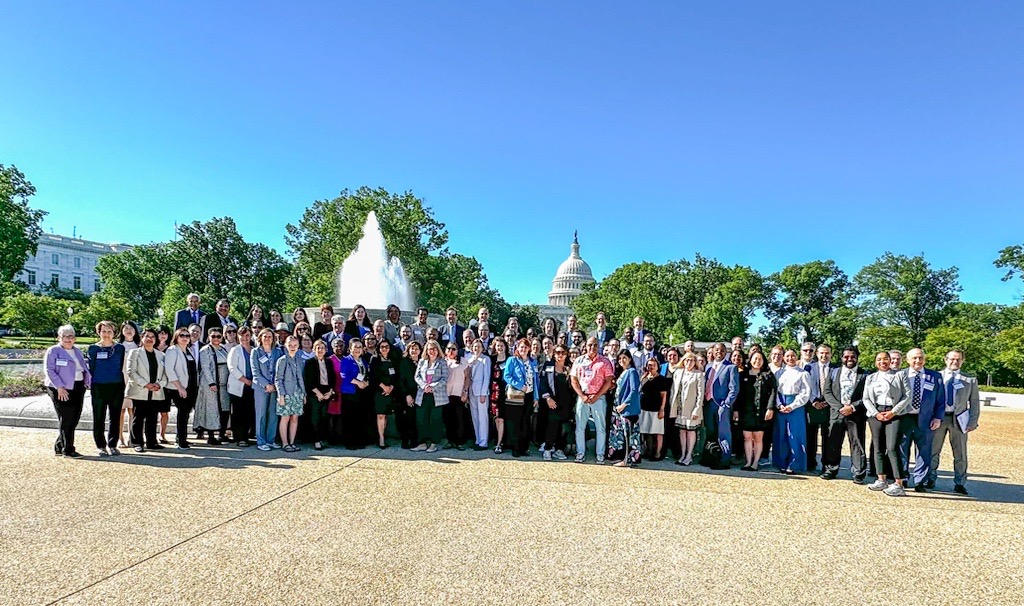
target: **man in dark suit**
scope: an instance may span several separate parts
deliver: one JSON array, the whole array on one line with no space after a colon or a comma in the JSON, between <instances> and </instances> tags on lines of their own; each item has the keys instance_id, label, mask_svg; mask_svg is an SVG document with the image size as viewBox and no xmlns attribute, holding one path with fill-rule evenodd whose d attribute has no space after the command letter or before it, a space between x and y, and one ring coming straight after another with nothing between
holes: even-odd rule
<instances>
[{"instance_id":1,"label":"man in dark suit","mask_svg":"<svg viewBox=\"0 0 1024 606\"><path fill-rule=\"evenodd\" d=\"M200 301L199 295L195 293L190 293L187 297L187 307L177 311L175 315L174 330L194 324L199 324L206 313L199 309Z\"/></svg>"},{"instance_id":2,"label":"man in dark suit","mask_svg":"<svg viewBox=\"0 0 1024 606\"><path fill-rule=\"evenodd\" d=\"M632 327L633 337L632 345L637 348L641 347L643 342L644 336L650 332L644 328L645 322L644 317L638 316L634 318Z\"/></svg>"},{"instance_id":3,"label":"man in dark suit","mask_svg":"<svg viewBox=\"0 0 1024 606\"><path fill-rule=\"evenodd\" d=\"M465 346L463 335L465 328L457 323L457 310L453 307L449 307L446 311L446 317L447 323L438 327L439 339L442 350L446 347L448 343L453 342L457 345L458 349L463 350Z\"/></svg>"},{"instance_id":4,"label":"man in dark suit","mask_svg":"<svg viewBox=\"0 0 1024 606\"><path fill-rule=\"evenodd\" d=\"M899 421L898 438L904 477L908 478L910 443L914 443L917 453L913 477L915 492L925 492L927 479L930 469L933 434L940 426L945 413L945 385L939 373L925 368L925 355L922 349L914 348L907 352L906 358L909 366L897 374L903 385L904 398L894 406L891 412Z\"/></svg>"},{"instance_id":5,"label":"man in dark suit","mask_svg":"<svg viewBox=\"0 0 1024 606\"><path fill-rule=\"evenodd\" d=\"M601 311L597 313L595 323L598 328L589 334L589 337L593 337L598 339L599 346L599 350L603 351L605 344L610 340L615 338L614 331L613 331L607 327L607 318L605 312Z\"/></svg>"},{"instance_id":6,"label":"man in dark suit","mask_svg":"<svg viewBox=\"0 0 1024 606\"><path fill-rule=\"evenodd\" d=\"M202 317L199 324L203 330L203 342L209 342L209 331L214 328L223 330L227 324L233 324L237 326L241 325L234 318L229 315L230 307L230 302L226 299L220 299L216 305L216 313L212 314L207 314Z\"/></svg>"},{"instance_id":7,"label":"man in dark suit","mask_svg":"<svg viewBox=\"0 0 1024 606\"><path fill-rule=\"evenodd\" d=\"M852 345L845 348L842 353L842 366L837 370L828 374L825 382L824 397L829 407L829 420L828 439L822 459L822 465L824 472L820 477L828 481L837 477L841 460L844 438L848 436L851 455L851 469L854 484L864 484L867 471L865 447L866 409L863 402L864 388L867 372L858 366L859 358L859 349Z\"/></svg>"},{"instance_id":8,"label":"man in dark suit","mask_svg":"<svg viewBox=\"0 0 1024 606\"><path fill-rule=\"evenodd\" d=\"M824 343L817 347L817 361L807 364L804 368L810 375L811 396L808 405L804 407L807 412L807 456L808 470L813 472L817 467L818 436L821 435L821 448L823 456L828 442L830 410L824 396L826 382L839 366L831 363L832 350L829 345Z\"/></svg>"}]
</instances>

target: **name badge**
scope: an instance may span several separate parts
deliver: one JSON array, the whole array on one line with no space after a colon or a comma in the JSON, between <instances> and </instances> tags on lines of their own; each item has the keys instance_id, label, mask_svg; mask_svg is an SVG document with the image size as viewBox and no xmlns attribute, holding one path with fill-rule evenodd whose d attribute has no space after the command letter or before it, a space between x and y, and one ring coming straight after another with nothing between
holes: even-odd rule
<instances>
[{"instance_id":1,"label":"name badge","mask_svg":"<svg viewBox=\"0 0 1024 606\"><path fill-rule=\"evenodd\" d=\"M423 330L419 329L414 329L413 332L416 335L421 335L423 334Z\"/></svg>"},{"instance_id":2,"label":"name badge","mask_svg":"<svg viewBox=\"0 0 1024 606\"><path fill-rule=\"evenodd\" d=\"M588 368L584 369L582 373L585 378L592 378L594 373L592 369Z\"/></svg>"},{"instance_id":3,"label":"name badge","mask_svg":"<svg viewBox=\"0 0 1024 606\"><path fill-rule=\"evenodd\" d=\"M65 359L58 359L55 361L55 365L59 367L64 367L68 366L68 361Z\"/></svg>"},{"instance_id":4,"label":"name badge","mask_svg":"<svg viewBox=\"0 0 1024 606\"><path fill-rule=\"evenodd\" d=\"M953 383L953 386L954 390L958 390L963 388L964 387L963 383L959 380L958 380Z\"/></svg>"},{"instance_id":5,"label":"name badge","mask_svg":"<svg viewBox=\"0 0 1024 606\"><path fill-rule=\"evenodd\" d=\"M395 375L395 369L393 368L389 368L388 371L389 375Z\"/></svg>"},{"instance_id":6,"label":"name badge","mask_svg":"<svg viewBox=\"0 0 1024 606\"><path fill-rule=\"evenodd\" d=\"M934 389L934 385L929 382L927 382L923 384L923 389L926 391L931 391Z\"/></svg>"},{"instance_id":7,"label":"name badge","mask_svg":"<svg viewBox=\"0 0 1024 606\"><path fill-rule=\"evenodd\" d=\"M269 357L267 356L262 356L259 358L259 362L264 364L268 362L269 361Z\"/></svg>"},{"instance_id":8,"label":"name badge","mask_svg":"<svg viewBox=\"0 0 1024 606\"><path fill-rule=\"evenodd\" d=\"M358 373L355 380L358 381L362 382L364 380L364 376L363 373Z\"/></svg>"},{"instance_id":9,"label":"name badge","mask_svg":"<svg viewBox=\"0 0 1024 606\"><path fill-rule=\"evenodd\" d=\"M104 360L108 359L109 355L107 351L101 351L97 353L96 358L98 360Z\"/></svg>"}]
</instances>

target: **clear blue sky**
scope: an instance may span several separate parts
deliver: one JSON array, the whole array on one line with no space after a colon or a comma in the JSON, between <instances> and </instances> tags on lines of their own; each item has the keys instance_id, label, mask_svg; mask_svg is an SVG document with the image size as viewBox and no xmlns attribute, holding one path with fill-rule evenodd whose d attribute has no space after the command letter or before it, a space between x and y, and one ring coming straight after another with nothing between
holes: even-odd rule
<instances>
[{"instance_id":1,"label":"clear blue sky","mask_svg":"<svg viewBox=\"0 0 1024 606\"><path fill-rule=\"evenodd\" d=\"M1016 303L1021 282L1002 284L992 262L1001 247L1024 242L1024 2L947 3L405 2L211 2L0 2L0 54L6 66L0 99L0 163L17 165L39 189L33 204L50 212L45 227L102 241L138 243L168 240L176 223L233 215L245 237L284 250L284 224L296 221L310 203L362 185L412 192L425 199L450 232L452 250L479 258L491 281L509 300L544 302L556 266L567 256L573 230L579 228L583 254L600 278L627 261L692 258L695 252L770 273L790 263L833 257L850 275L885 251L924 255L935 267L959 266L964 300Z\"/></svg>"}]
</instances>

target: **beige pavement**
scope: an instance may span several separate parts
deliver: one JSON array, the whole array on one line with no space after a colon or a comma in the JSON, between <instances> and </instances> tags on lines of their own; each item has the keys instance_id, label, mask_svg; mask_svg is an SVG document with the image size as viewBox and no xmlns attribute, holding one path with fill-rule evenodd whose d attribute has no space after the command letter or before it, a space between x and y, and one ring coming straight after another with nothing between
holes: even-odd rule
<instances>
[{"instance_id":1,"label":"beige pavement","mask_svg":"<svg viewBox=\"0 0 1024 606\"><path fill-rule=\"evenodd\" d=\"M0 428L0 604L507 604L685 604L710 601L723 604L822 603L834 602L936 604L964 603L1021 604L1024 593L1024 442L1024 411L985 411L981 428L971 438L971 498L952 495L948 445L938 492L895 499L842 480L677 468L668 461L634 470L449 451L435 455L389 450L303 452L291 455L221 447L72 460L52 456L53 430ZM79 434L80 451L89 453L90 435Z\"/></svg>"}]
</instances>

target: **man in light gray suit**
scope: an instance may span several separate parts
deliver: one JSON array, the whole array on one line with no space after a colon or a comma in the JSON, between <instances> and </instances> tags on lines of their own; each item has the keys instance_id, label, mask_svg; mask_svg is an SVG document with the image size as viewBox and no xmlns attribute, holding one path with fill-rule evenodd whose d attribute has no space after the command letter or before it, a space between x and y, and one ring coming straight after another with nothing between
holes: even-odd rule
<instances>
[{"instance_id":1,"label":"man in light gray suit","mask_svg":"<svg viewBox=\"0 0 1024 606\"><path fill-rule=\"evenodd\" d=\"M932 456L929 476L926 484L927 488L934 488L943 444L948 433L954 460L954 491L960 494L968 495L965 485L968 464L967 453L967 434L977 428L980 414L980 402L977 378L959 372L963 361L963 354L958 350L950 350L945 357L946 368L941 373L946 394L945 403L945 413L937 430L933 433Z\"/></svg>"}]
</instances>

